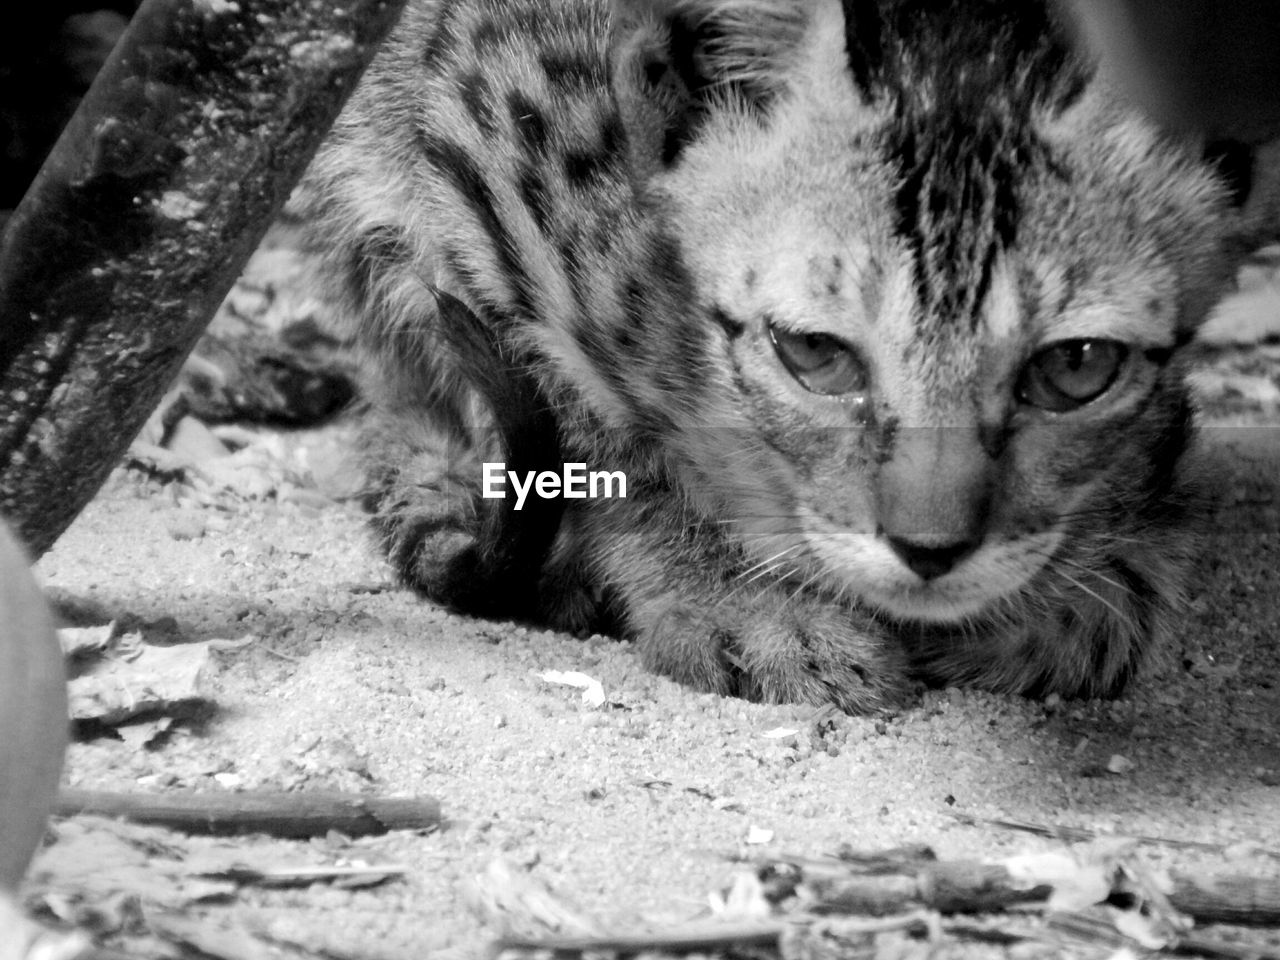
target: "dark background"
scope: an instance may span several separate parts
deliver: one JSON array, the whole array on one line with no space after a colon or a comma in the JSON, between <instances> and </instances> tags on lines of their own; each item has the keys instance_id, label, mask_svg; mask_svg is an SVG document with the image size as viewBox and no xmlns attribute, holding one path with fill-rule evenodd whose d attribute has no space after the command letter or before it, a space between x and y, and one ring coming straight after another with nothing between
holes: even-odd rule
<instances>
[{"instance_id":1,"label":"dark background","mask_svg":"<svg viewBox=\"0 0 1280 960\"><path fill-rule=\"evenodd\" d=\"M24 21L20 26L13 19L0 34L0 210L14 208L18 201L131 15L141 0L43 0L23 7Z\"/></svg>"}]
</instances>

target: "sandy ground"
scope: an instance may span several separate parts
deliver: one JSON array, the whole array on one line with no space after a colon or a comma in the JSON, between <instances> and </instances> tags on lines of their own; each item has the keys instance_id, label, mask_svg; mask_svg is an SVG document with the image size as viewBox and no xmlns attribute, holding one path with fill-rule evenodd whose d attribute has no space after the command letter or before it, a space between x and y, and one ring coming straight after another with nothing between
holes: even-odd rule
<instances>
[{"instance_id":1,"label":"sandy ground","mask_svg":"<svg viewBox=\"0 0 1280 960\"><path fill-rule=\"evenodd\" d=\"M38 913L73 918L134 958L169 956L377 958L479 957L496 929L468 906L473 879L497 856L532 874L610 930L661 929L706 914L709 895L731 882L740 856L823 855L844 844L868 850L926 842L943 858L991 858L1063 846L1059 841L960 823L955 812L1222 845L1207 851L1146 844L1136 854L1155 867L1264 876L1280 871L1280 646L1276 642L1280 577L1280 440L1270 429L1207 430L1206 447L1220 474L1221 499L1202 560L1193 608L1173 643L1122 701L1043 703L970 691L930 690L896 716L851 718L808 707L766 706L695 693L642 670L630 645L451 616L394 586L354 507L311 497L257 500L223 497L202 505L134 472L120 471L37 569L62 609L83 623L114 619L155 644L252 637L252 643L223 653L208 680L209 710L146 747L107 734L71 746L65 776L70 785L121 790L339 790L439 798L446 818L441 830L356 840L190 839L153 828L122 828L84 817L55 824L27 883L28 902ZM405 864L406 877L359 891L322 884L291 890L241 889L205 899L175 877L184 859L239 853L290 864L359 860ZM582 703L577 690L540 679L546 670L581 671L601 681L607 702L599 709ZM173 924L244 938L238 948L181 953ZM951 942L941 955L1056 955L1048 946L979 947ZM1280 932L1252 931L1251 942L1280 944Z\"/></svg>"}]
</instances>

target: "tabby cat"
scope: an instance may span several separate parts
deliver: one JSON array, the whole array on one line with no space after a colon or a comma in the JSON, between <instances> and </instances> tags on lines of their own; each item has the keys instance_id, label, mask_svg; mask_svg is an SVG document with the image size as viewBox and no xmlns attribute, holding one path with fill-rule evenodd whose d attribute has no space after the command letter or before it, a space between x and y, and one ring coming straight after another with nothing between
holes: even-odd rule
<instances>
[{"instance_id":1,"label":"tabby cat","mask_svg":"<svg viewBox=\"0 0 1280 960\"><path fill-rule=\"evenodd\" d=\"M375 363L380 420L368 439L377 532L403 578L427 596L479 615L531 619L575 631L609 627L634 640L646 666L700 689L773 701L829 702L859 712L895 703L913 677L1037 695L1094 696L1118 693L1175 616L1193 550L1203 484L1196 480L1184 350L1229 275L1226 188L1190 146L1163 136L1133 112L1070 44L1052 6L968 0L413 0L299 191L336 285ZM483 462L524 473L575 463L626 474L626 498L482 498Z\"/></svg>"}]
</instances>

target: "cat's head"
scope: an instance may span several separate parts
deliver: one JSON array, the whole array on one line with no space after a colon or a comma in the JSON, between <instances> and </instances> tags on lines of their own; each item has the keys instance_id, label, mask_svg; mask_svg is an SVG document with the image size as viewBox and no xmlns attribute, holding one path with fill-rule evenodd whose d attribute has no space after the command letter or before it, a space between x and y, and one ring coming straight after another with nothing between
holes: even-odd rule
<instances>
[{"instance_id":1,"label":"cat's head","mask_svg":"<svg viewBox=\"0 0 1280 960\"><path fill-rule=\"evenodd\" d=\"M683 418L675 442L687 481L733 520L755 563L859 600L895 619L923 624L962 624L1027 608L1027 597L1046 593L1136 622L1142 592L1175 590L1151 549L1169 551L1191 422L1180 352L1219 292L1225 274L1223 190L1207 167L1125 107L1068 48L1050 15L1032 5L960 0L947 4L883 0L686 0L646 3L617 2L613 74L639 188L677 238L696 293L695 322L707 329L695 415Z\"/></svg>"}]
</instances>

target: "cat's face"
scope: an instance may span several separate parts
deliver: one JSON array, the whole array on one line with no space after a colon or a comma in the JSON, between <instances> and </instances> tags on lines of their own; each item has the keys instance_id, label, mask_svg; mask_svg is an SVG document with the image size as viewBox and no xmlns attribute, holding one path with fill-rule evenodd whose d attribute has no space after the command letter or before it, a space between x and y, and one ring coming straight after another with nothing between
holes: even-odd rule
<instances>
[{"instance_id":1,"label":"cat's face","mask_svg":"<svg viewBox=\"0 0 1280 960\"><path fill-rule=\"evenodd\" d=\"M648 186L681 242L713 341L716 400L686 432L683 450L691 481L731 517L756 561L869 603L893 617L924 622L961 622L1001 606L1036 582L1097 597L1116 585L1116 557L1162 515L1161 501L1176 491L1178 466L1190 429L1179 351L1210 304L1221 275L1219 187L1202 167L1110 101L1098 82L1027 82L1013 53L1004 68L953 62L916 63L906 52L861 87L849 65L845 10L837 0L802 5L807 23L782 56L768 104L753 112L712 99L675 158L655 173ZM980 41L945 51L958 58L981 48Z\"/></svg>"}]
</instances>

